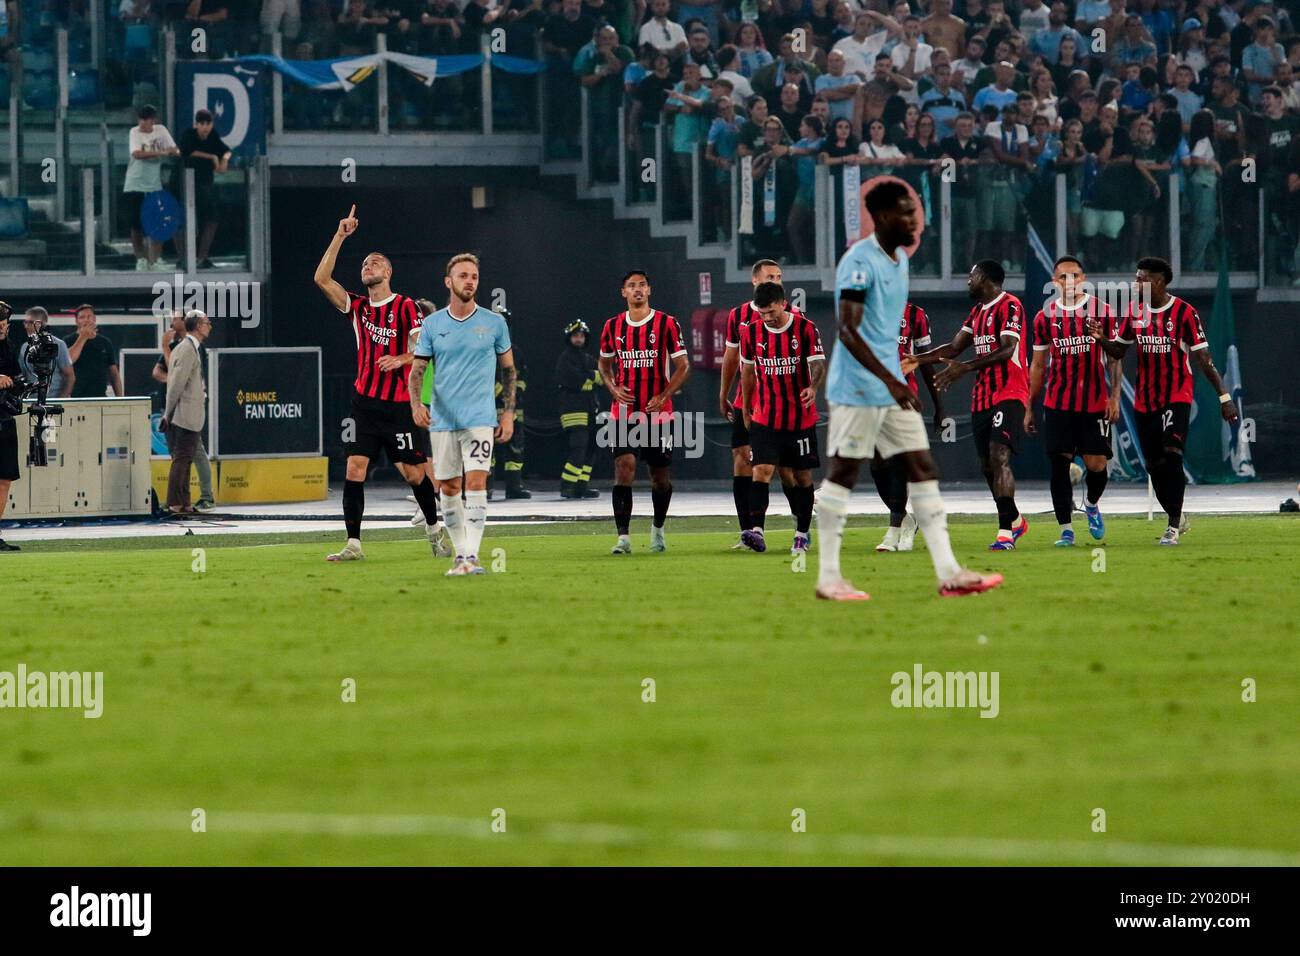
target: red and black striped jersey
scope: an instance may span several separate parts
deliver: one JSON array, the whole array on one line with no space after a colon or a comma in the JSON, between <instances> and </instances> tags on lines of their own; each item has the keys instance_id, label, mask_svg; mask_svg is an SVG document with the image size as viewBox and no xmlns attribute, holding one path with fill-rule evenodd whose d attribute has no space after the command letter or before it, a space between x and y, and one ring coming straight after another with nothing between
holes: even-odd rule
<instances>
[{"instance_id":1,"label":"red and black striped jersey","mask_svg":"<svg viewBox=\"0 0 1300 956\"><path fill-rule=\"evenodd\" d=\"M898 338L900 359L925 348L931 344L931 334L928 316L924 309L909 302L905 305ZM915 395L919 392L919 385L915 370L906 376L907 383Z\"/></svg>"},{"instance_id":2,"label":"red and black striped jersey","mask_svg":"<svg viewBox=\"0 0 1300 956\"><path fill-rule=\"evenodd\" d=\"M349 305L346 311L351 320L357 344L357 375L353 385L358 395L382 400L405 403L410 401L407 385L408 366L401 366L389 371L381 370L376 363L381 356L401 356L409 350L408 339L411 330L419 328L423 320L414 299L395 293L380 302L373 302L366 296L348 293Z\"/></svg>"},{"instance_id":3,"label":"red and black striped jersey","mask_svg":"<svg viewBox=\"0 0 1300 956\"><path fill-rule=\"evenodd\" d=\"M1032 345L1034 352L1047 352L1043 402L1045 407L1065 411L1095 413L1104 411L1107 403L1106 357L1101 345L1088 334L1087 323L1090 319L1099 321L1107 338L1113 338L1117 327L1113 311L1094 296L1087 295L1072 307L1065 307L1059 298L1047 302L1035 317L1032 332Z\"/></svg>"},{"instance_id":4,"label":"red and black striped jersey","mask_svg":"<svg viewBox=\"0 0 1300 956\"><path fill-rule=\"evenodd\" d=\"M613 359L615 382L633 393L633 404L626 406L614 401L610 414L617 419L630 412L644 411L651 398L665 390L671 377L672 358L687 353L677 320L662 311L652 310L643 320L633 321L627 311L606 320L600 339L600 356ZM672 413L672 402L670 396L661 408L663 413Z\"/></svg>"},{"instance_id":5,"label":"red and black striped jersey","mask_svg":"<svg viewBox=\"0 0 1300 956\"><path fill-rule=\"evenodd\" d=\"M1131 305L1120 325L1117 340L1126 344L1137 343L1138 364L1134 406L1138 412L1154 412L1171 403L1191 403L1193 396L1193 375L1190 362L1190 352L1209 347L1201 320L1195 309L1184 300L1172 296L1165 306L1156 309L1137 302Z\"/></svg>"},{"instance_id":6,"label":"red and black striped jersey","mask_svg":"<svg viewBox=\"0 0 1300 956\"><path fill-rule=\"evenodd\" d=\"M1023 306L1018 298L1004 291L989 303L973 308L962 330L972 335L976 357L984 356L1001 348L1002 335L1014 335L1017 341L1015 348L1007 359L978 370L972 393L972 411L987 410L1004 401L1018 401L1024 404L1028 401L1027 348L1023 326L1024 314Z\"/></svg>"},{"instance_id":7,"label":"red and black striped jersey","mask_svg":"<svg viewBox=\"0 0 1300 956\"><path fill-rule=\"evenodd\" d=\"M761 314L757 308L751 300L729 311L726 325L725 344L728 348L739 348L742 328L751 321L762 322ZM737 376L734 394L731 399L733 406L741 401L741 382ZM786 310L798 317L802 317L801 310L789 306Z\"/></svg>"},{"instance_id":8,"label":"red and black striped jersey","mask_svg":"<svg viewBox=\"0 0 1300 956\"><path fill-rule=\"evenodd\" d=\"M770 428L787 431L805 430L814 426L818 419L816 407L803 405L799 394L812 384L811 363L826 360L821 340L814 323L800 315L787 313L787 321L779 328L773 329L761 320L751 321L742 329L739 349L742 365L754 367L755 383L750 410L753 421Z\"/></svg>"}]
</instances>

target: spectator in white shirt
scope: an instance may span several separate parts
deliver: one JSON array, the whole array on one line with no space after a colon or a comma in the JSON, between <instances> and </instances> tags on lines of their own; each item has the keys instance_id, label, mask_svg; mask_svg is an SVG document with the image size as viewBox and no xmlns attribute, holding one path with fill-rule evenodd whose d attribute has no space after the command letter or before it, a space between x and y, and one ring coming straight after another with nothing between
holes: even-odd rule
<instances>
[{"instance_id":1,"label":"spectator in white shirt","mask_svg":"<svg viewBox=\"0 0 1300 956\"><path fill-rule=\"evenodd\" d=\"M675 60L685 54L688 44L684 28L679 24L669 19L670 0L651 0L650 7L652 18L642 25L638 35L638 46L649 44Z\"/></svg>"},{"instance_id":2,"label":"spectator in white shirt","mask_svg":"<svg viewBox=\"0 0 1300 956\"><path fill-rule=\"evenodd\" d=\"M740 63L737 49L734 45L728 44L720 48L716 55L716 61L718 68L718 79L724 79L731 82L735 95L733 102L747 102L754 93L750 80L736 70Z\"/></svg>"},{"instance_id":3,"label":"spectator in white shirt","mask_svg":"<svg viewBox=\"0 0 1300 956\"><path fill-rule=\"evenodd\" d=\"M884 48L885 42L891 34L903 32L900 26L893 18L874 11L867 11L858 15L855 21L854 34L837 42L833 48L845 54L847 72L859 74L865 81L873 74L875 58Z\"/></svg>"},{"instance_id":4,"label":"spectator in white shirt","mask_svg":"<svg viewBox=\"0 0 1300 956\"><path fill-rule=\"evenodd\" d=\"M1020 15L1018 27L1019 31L1025 38L1027 44L1032 45L1033 38L1040 31L1048 28L1050 17L1050 7L1041 0L1026 0Z\"/></svg>"},{"instance_id":5,"label":"spectator in white shirt","mask_svg":"<svg viewBox=\"0 0 1300 956\"><path fill-rule=\"evenodd\" d=\"M903 21L903 38L891 51L891 58L897 70L910 79L915 80L930 70L933 46L921 40L921 19L912 14Z\"/></svg>"}]
</instances>

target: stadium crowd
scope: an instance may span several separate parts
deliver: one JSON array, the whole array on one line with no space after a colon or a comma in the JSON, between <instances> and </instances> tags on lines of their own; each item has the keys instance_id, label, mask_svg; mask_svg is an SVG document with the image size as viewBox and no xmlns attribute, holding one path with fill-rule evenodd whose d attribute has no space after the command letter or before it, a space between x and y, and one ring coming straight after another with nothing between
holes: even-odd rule
<instances>
[{"instance_id":1,"label":"stadium crowd","mask_svg":"<svg viewBox=\"0 0 1300 956\"><path fill-rule=\"evenodd\" d=\"M813 257L813 186L817 164L827 165L838 182L851 164L862 183L879 174L898 174L914 186L933 225L942 170L948 169L952 195L953 262L973 262L977 248L1015 271L1022 267L1025 218L1053 210L1056 173L1065 175L1068 242L1101 271L1131 262L1139 248L1168 256L1170 177L1177 177L1183 266L1188 272L1216 268L1216 236L1224 237L1233 268L1253 271L1263 258L1271 281L1300 281L1297 242L1300 237L1300 38L1287 5L1251 0L724 0L205 0L123 0L116 19L127 29L170 22L206 28L205 50L178 49L178 55L216 57L269 50L277 32L286 58L308 60L370 53L381 35L388 50L430 56L477 53L487 35L499 39L498 52L545 59L548 150L553 159L579 155L581 89L588 91L591 170L597 180L616 182L621 149L636 166L655 155L659 136L666 167L655 183L632 182L628 199L650 199L662 184L670 219L693 217L689 173L697 153L702 167L702 239L729 239L733 214L732 166L750 156L757 214L741 256L774 255L794 263ZM475 73L438 79L431 92L403 70L389 71L390 125L440 129L463 127L482 111ZM285 92L289 128L367 127L375 120L374 96L294 89ZM530 77L496 75L494 100L527 115L536 101ZM938 230L930 228L913 265L921 273L938 271ZM70 24L85 13L71 4L57 14Z\"/></svg>"},{"instance_id":2,"label":"stadium crowd","mask_svg":"<svg viewBox=\"0 0 1300 956\"><path fill-rule=\"evenodd\" d=\"M1257 0L1054 2L1039 0L899 0L770 0L670 5L669 0L650 0L644 14L627 18L618 4L566 1L543 24L553 81L568 69L591 92L593 164L598 178L616 179L619 141L640 161L653 155L654 135L665 135L669 211L690 215L687 169L699 150L705 164L706 239L724 238L730 229L731 167L752 156L751 176L776 198L755 228L753 254L782 254L788 263L812 260L814 165L827 164L838 178L846 165L860 166L859 181L890 173L910 181L934 221L941 169L953 169L953 260L972 262L977 246L1014 270L1022 265L1025 216L1054 205L1055 174L1065 174L1069 241L1101 269L1125 267L1141 249L1168 253L1169 178L1178 177L1184 269L1213 269L1215 235L1225 237L1234 268L1253 270L1264 253L1275 272L1294 278L1300 222L1300 85L1300 39L1285 8ZM932 229L916 260L917 271L937 270L937 231ZM1266 250L1259 248L1259 189L1264 191ZM620 104L625 107L625 129L613 122Z\"/></svg>"}]
</instances>

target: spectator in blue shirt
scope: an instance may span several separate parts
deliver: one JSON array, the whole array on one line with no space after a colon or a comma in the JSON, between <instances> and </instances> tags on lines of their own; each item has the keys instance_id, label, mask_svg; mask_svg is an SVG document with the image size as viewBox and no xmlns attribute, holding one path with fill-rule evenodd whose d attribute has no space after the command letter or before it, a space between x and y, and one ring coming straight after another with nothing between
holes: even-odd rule
<instances>
[{"instance_id":1,"label":"spectator in blue shirt","mask_svg":"<svg viewBox=\"0 0 1300 956\"><path fill-rule=\"evenodd\" d=\"M828 72L818 77L815 82L815 91L826 99L830 107L830 116L832 120L842 118L852 119L857 93L861 86L861 78L854 74L845 73L846 59L841 51L833 50L827 56L827 66Z\"/></svg>"},{"instance_id":2,"label":"spectator in blue shirt","mask_svg":"<svg viewBox=\"0 0 1300 956\"><path fill-rule=\"evenodd\" d=\"M1117 70L1130 63L1154 66L1157 55L1156 46L1146 34L1141 18L1135 14L1129 14L1125 21L1123 31L1112 47L1111 66L1112 70Z\"/></svg>"},{"instance_id":3,"label":"spectator in blue shirt","mask_svg":"<svg viewBox=\"0 0 1300 956\"><path fill-rule=\"evenodd\" d=\"M1174 21L1169 12L1158 5L1157 0L1138 0L1138 12L1144 26L1156 44L1158 55L1162 56L1170 52L1174 29Z\"/></svg>"},{"instance_id":4,"label":"spectator in blue shirt","mask_svg":"<svg viewBox=\"0 0 1300 956\"><path fill-rule=\"evenodd\" d=\"M998 113L1007 105L1014 105L1017 100L1017 93L1011 86L1015 76L1015 66L1008 61L1000 61L994 65L995 82L990 86L986 86L977 93L972 105L976 112L982 111L985 106L990 105L997 107Z\"/></svg>"},{"instance_id":5,"label":"spectator in blue shirt","mask_svg":"<svg viewBox=\"0 0 1300 956\"><path fill-rule=\"evenodd\" d=\"M1196 77L1195 72L1190 66L1184 64L1177 67L1175 74L1174 85L1168 92L1178 102L1178 111L1185 130L1190 127L1191 119L1203 105L1203 97L1191 89Z\"/></svg>"},{"instance_id":6,"label":"spectator in blue shirt","mask_svg":"<svg viewBox=\"0 0 1300 956\"><path fill-rule=\"evenodd\" d=\"M937 130L937 138L943 139L953 135L954 123L957 116L966 110L967 104L963 93L951 86L951 66L943 62L933 67L934 86L920 96L921 110L935 119Z\"/></svg>"},{"instance_id":7,"label":"spectator in blue shirt","mask_svg":"<svg viewBox=\"0 0 1300 956\"><path fill-rule=\"evenodd\" d=\"M1242 53L1241 64L1242 74L1249 84L1248 93L1250 101L1254 103L1259 100L1262 89L1273 81L1277 65L1287 58L1283 48L1275 39L1276 29L1274 22L1269 17L1260 17L1255 24L1255 38L1253 43L1245 47Z\"/></svg>"},{"instance_id":8,"label":"spectator in blue shirt","mask_svg":"<svg viewBox=\"0 0 1300 956\"><path fill-rule=\"evenodd\" d=\"M1150 67L1143 67L1133 62L1125 65L1125 81L1121 87L1120 105L1123 110L1139 113L1145 113L1149 105L1159 93L1156 71Z\"/></svg>"},{"instance_id":9,"label":"spectator in blue shirt","mask_svg":"<svg viewBox=\"0 0 1300 956\"><path fill-rule=\"evenodd\" d=\"M1060 43L1063 37L1068 36L1072 37L1076 44L1076 49L1082 55L1091 48L1079 31L1068 25L1067 4L1058 0L1052 5L1049 17L1049 26L1035 34L1030 43L1031 51L1047 58L1052 64L1058 60Z\"/></svg>"}]
</instances>

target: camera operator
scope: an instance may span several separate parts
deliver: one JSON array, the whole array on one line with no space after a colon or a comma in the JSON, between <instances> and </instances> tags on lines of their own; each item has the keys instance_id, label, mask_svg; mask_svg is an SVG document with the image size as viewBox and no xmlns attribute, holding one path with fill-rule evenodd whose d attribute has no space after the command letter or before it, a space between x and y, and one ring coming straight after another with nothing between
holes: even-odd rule
<instances>
[{"instance_id":1,"label":"camera operator","mask_svg":"<svg viewBox=\"0 0 1300 956\"><path fill-rule=\"evenodd\" d=\"M48 388L48 399L55 400L71 397L76 376L68 345L62 340L55 338L59 350ZM47 326L49 319L48 311L39 305L28 309L25 314L24 327L29 338L41 331ZM18 349L18 360L21 370L28 381L34 381L39 377L28 360L29 343L23 343Z\"/></svg>"},{"instance_id":2,"label":"camera operator","mask_svg":"<svg viewBox=\"0 0 1300 956\"><path fill-rule=\"evenodd\" d=\"M7 508L9 489L12 481L19 477L18 464L18 430L15 418L0 413L0 448L0 519ZM7 304L0 302L0 391L12 389L21 371L14 343L9 340L10 309ZM0 553L20 551L19 547L7 543L0 538Z\"/></svg>"},{"instance_id":3,"label":"camera operator","mask_svg":"<svg viewBox=\"0 0 1300 956\"><path fill-rule=\"evenodd\" d=\"M172 352L186 337L185 313L176 309L172 314L171 326L163 336L161 343L161 353L152 371L152 379L161 386L155 396L156 410L161 411L165 408L168 373ZM194 464L200 488L200 499L194 506L199 512L215 510L215 503L210 462L200 429L194 460ZM207 351L201 343L198 350L200 371L206 387Z\"/></svg>"},{"instance_id":4,"label":"camera operator","mask_svg":"<svg viewBox=\"0 0 1300 956\"><path fill-rule=\"evenodd\" d=\"M190 468L195 456L206 417L206 393L201 372L200 347L211 332L212 324L206 313L193 309L185 315L185 337L171 352L168 374L167 397L161 426L167 436L172 456L168 485L167 510L174 515L196 513L190 502Z\"/></svg>"}]
</instances>

